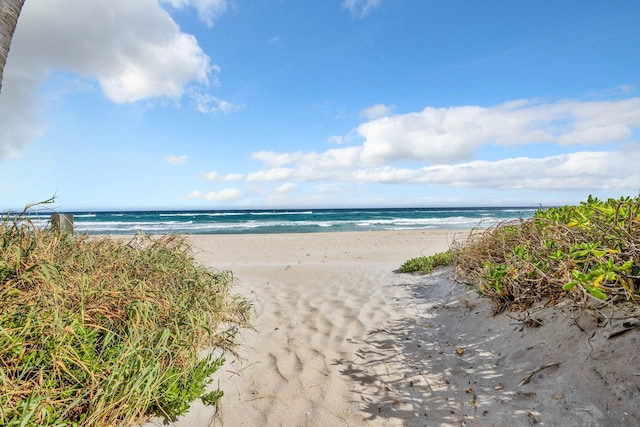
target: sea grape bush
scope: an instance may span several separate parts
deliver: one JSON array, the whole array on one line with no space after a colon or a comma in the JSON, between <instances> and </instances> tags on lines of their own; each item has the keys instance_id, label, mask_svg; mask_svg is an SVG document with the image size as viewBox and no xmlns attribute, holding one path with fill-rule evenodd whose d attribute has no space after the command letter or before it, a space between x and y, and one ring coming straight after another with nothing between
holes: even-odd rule
<instances>
[{"instance_id":1,"label":"sea grape bush","mask_svg":"<svg viewBox=\"0 0 640 427\"><path fill-rule=\"evenodd\" d=\"M483 231L474 230L465 241L454 242L451 251L451 263L455 265L455 276L460 281L475 285L480 293L492 299L495 312L525 309L539 302L556 303L567 297L580 301L592 298L613 303L626 302L640 304L640 197L626 197L603 200L590 196L578 205L540 209L530 218L501 224Z\"/></svg>"}]
</instances>

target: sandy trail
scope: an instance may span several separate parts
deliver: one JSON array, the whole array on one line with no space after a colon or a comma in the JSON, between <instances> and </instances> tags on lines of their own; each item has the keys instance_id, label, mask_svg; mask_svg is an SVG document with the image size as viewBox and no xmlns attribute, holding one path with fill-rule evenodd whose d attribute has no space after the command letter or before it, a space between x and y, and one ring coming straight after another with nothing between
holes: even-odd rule
<instances>
[{"instance_id":1,"label":"sandy trail","mask_svg":"<svg viewBox=\"0 0 640 427\"><path fill-rule=\"evenodd\" d=\"M451 270L443 270L428 277L397 273L398 267L407 259L446 250L454 239L465 239L467 231L404 231L385 232L199 236L189 237L197 251L197 258L209 267L232 270L237 280L237 291L255 303L254 329L240 333L239 357L230 357L216 375L216 384L226 393L220 402L221 416L213 418L213 410L195 401L189 413L168 425L183 427L216 425L233 426L402 426L634 425L640 421L639 362L634 354L638 331L631 331L622 339L610 340L598 333L589 342L584 334L589 330L588 315L577 320L568 308L547 309L534 313L544 326L530 329L517 315L490 317L490 304L468 288L450 281ZM153 420L148 426L164 425L162 420Z\"/></svg>"}]
</instances>

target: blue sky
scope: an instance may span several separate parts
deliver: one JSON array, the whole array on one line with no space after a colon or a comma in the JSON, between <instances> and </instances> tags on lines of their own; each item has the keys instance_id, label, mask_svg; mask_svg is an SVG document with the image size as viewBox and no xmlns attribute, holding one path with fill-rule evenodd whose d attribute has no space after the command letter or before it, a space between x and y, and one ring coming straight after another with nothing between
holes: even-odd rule
<instances>
[{"instance_id":1,"label":"blue sky","mask_svg":"<svg viewBox=\"0 0 640 427\"><path fill-rule=\"evenodd\" d=\"M532 206L580 202L590 194L605 198L637 194L640 188L640 2L633 0L482 1L466 0L145 0L27 0L20 18L5 70L0 109L0 210L17 209L55 195L60 210L281 208L419 206Z\"/></svg>"}]
</instances>

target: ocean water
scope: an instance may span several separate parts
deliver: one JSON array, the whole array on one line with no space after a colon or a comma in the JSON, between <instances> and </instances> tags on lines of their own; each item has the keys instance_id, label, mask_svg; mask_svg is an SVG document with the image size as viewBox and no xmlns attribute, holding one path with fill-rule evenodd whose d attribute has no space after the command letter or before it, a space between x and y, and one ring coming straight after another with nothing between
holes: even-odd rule
<instances>
[{"instance_id":1,"label":"ocean water","mask_svg":"<svg viewBox=\"0 0 640 427\"><path fill-rule=\"evenodd\" d=\"M475 227L486 228L502 221L530 217L538 208L466 208L338 209L288 210L170 211L78 212L74 212L74 229L77 233L98 234L133 234L140 231L149 234L190 234L297 233L359 231L439 229L469 229ZM32 217L34 221L44 226L48 223L50 215L41 213Z\"/></svg>"}]
</instances>

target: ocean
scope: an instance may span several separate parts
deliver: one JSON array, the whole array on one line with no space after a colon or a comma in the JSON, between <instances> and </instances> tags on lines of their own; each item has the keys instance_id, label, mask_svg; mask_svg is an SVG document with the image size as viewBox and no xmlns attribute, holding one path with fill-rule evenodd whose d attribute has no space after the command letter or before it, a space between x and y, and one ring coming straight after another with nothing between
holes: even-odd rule
<instances>
[{"instance_id":1,"label":"ocean","mask_svg":"<svg viewBox=\"0 0 640 427\"><path fill-rule=\"evenodd\" d=\"M97 234L133 234L137 232L143 232L147 234L191 234L302 233L325 232L438 229L468 229L476 227L485 228L507 220L531 217L538 208L502 207L498 208L485 207L481 208L414 208L352 209L255 210L167 211L154 211L74 212L74 231L78 233ZM45 225L49 222L50 215L42 212L31 217L34 222Z\"/></svg>"}]
</instances>

